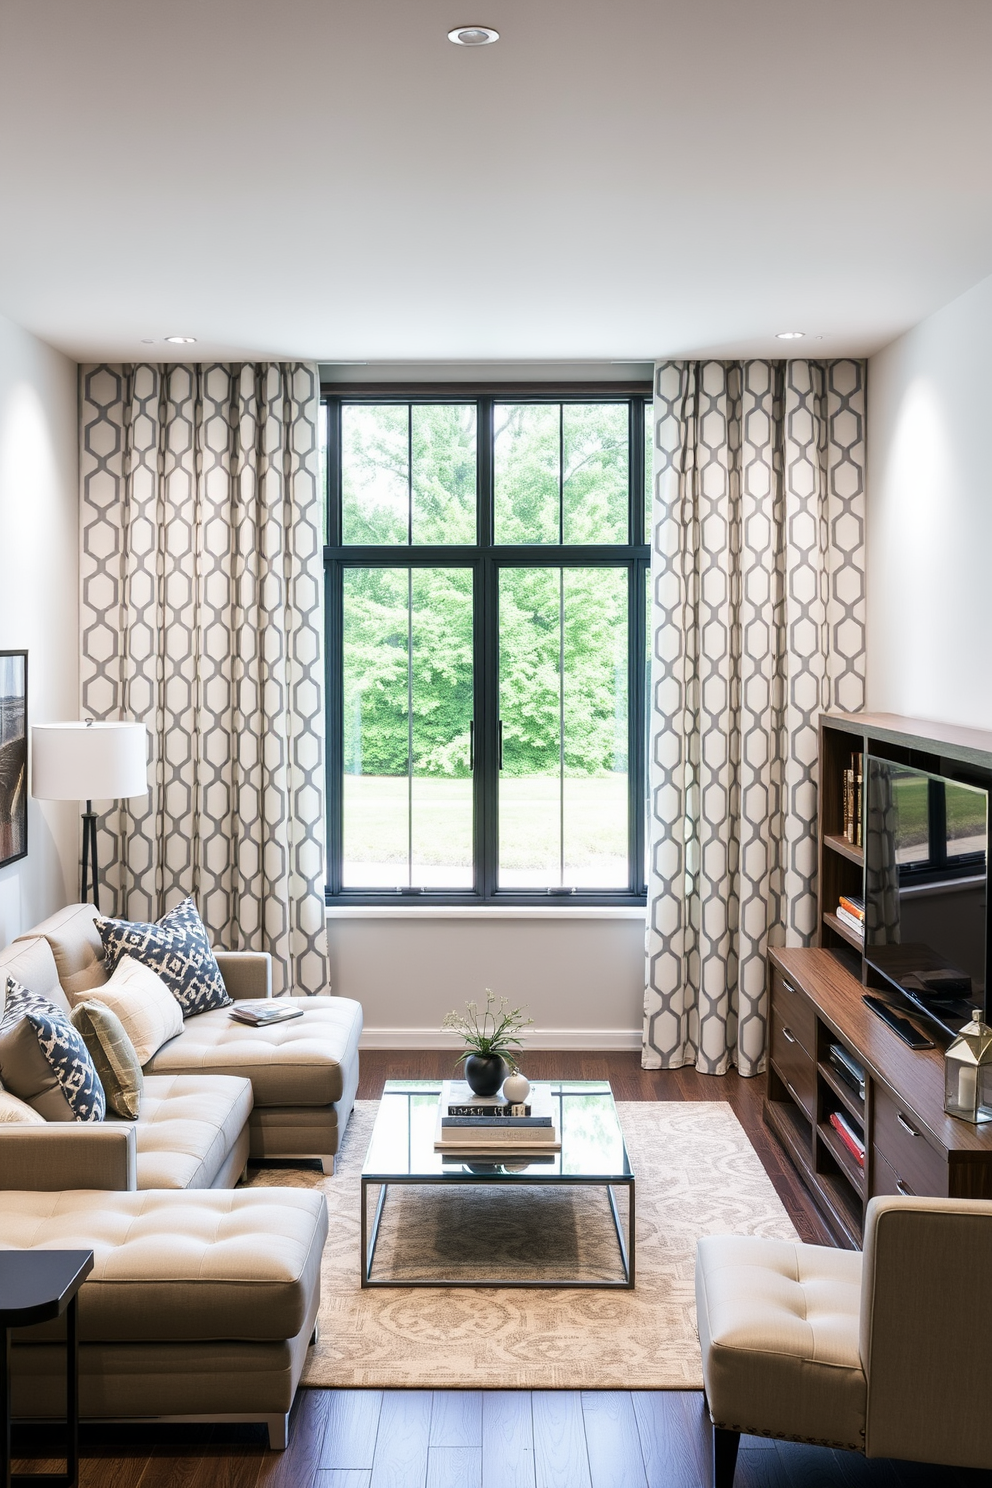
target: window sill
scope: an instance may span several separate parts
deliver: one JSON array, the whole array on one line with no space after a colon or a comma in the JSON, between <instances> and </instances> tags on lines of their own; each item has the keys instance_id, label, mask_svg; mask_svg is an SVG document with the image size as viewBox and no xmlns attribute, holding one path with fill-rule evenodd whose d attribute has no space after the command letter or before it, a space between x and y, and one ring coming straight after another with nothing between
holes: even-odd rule
<instances>
[{"instance_id":1,"label":"window sill","mask_svg":"<svg viewBox=\"0 0 992 1488\"><path fill-rule=\"evenodd\" d=\"M492 904L468 905L427 905L419 904L377 905L361 904L349 905L337 903L326 907L326 918L331 920L427 918L432 919L578 920L618 919L645 920L647 906L633 905L608 905L570 906L562 905L516 906Z\"/></svg>"}]
</instances>

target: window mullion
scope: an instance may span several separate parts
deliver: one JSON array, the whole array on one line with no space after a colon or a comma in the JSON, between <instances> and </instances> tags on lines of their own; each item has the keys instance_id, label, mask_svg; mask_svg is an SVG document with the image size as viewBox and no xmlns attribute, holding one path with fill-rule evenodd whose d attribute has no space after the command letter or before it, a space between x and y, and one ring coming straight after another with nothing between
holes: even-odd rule
<instances>
[{"instance_id":1,"label":"window mullion","mask_svg":"<svg viewBox=\"0 0 992 1488\"><path fill-rule=\"evenodd\" d=\"M477 446L479 454L478 483L479 494L478 531L480 554L477 572L474 655L476 662L475 691L476 706L475 855L477 891L487 900L495 895L498 869L498 813L499 791L497 735L499 709L498 570L493 557L494 518L494 398L479 399Z\"/></svg>"}]
</instances>

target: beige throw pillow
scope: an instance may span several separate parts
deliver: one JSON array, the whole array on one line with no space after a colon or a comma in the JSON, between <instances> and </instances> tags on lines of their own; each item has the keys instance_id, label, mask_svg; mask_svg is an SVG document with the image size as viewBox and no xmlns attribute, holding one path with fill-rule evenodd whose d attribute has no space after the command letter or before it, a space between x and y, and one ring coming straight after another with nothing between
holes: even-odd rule
<instances>
[{"instance_id":1,"label":"beige throw pillow","mask_svg":"<svg viewBox=\"0 0 992 1488\"><path fill-rule=\"evenodd\" d=\"M161 978L149 968L126 956L120 959L110 979L87 996L87 1000L95 995L101 1004L115 1013L133 1047L139 1064L143 1067L164 1044L183 1030L182 1011L177 1001Z\"/></svg>"},{"instance_id":2,"label":"beige throw pillow","mask_svg":"<svg viewBox=\"0 0 992 1488\"><path fill-rule=\"evenodd\" d=\"M119 1116L132 1120L138 1118L143 1087L143 1075L137 1053L121 1021L115 1012L98 1000L92 999L76 1005L69 1018L82 1037L103 1086L108 1106Z\"/></svg>"},{"instance_id":3,"label":"beige throw pillow","mask_svg":"<svg viewBox=\"0 0 992 1488\"><path fill-rule=\"evenodd\" d=\"M45 1124L45 1118L26 1103L5 1090L0 1090L0 1125L11 1124Z\"/></svg>"}]
</instances>

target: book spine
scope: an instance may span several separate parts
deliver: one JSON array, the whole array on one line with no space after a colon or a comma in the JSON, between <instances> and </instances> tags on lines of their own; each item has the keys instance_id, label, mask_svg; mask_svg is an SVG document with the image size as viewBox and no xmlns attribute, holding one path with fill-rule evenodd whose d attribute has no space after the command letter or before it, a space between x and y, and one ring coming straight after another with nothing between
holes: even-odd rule
<instances>
[{"instance_id":1,"label":"book spine","mask_svg":"<svg viewBox=\"0 0 992 1488\"><path fill-rule=\"evenodd\" d=\"M532 1114L531 1105L523 1103L495 1106L490 1104L452 1103L447 1107L447 1117L484 1118L496 1120L504 1120L512 1118L529 1118Z\"/></svg>"},{"instance_id":2,"label":"book spine","mask_svg":"<svg viewBox=\"0 0 992 1488\"><path fill-rule=\"evenodd\" d=\"M549 1129L553 1124L551 1116L497 1116L450 1116L442 1117L442 1129L498 1129L502 1131L514 1131L524 1129L540 1128Z\"/></svg>"},{"instance_id":3,"label":"book spine","mask_svg":"<svg viewBox=\"0 0 992 1488\"><path fill-rule=\"evenodd\" d=\"M481 1146L508 1149L519 1146L545 1148L559 1143L555 1128L531 1129L503 1128L497 1131L491 1128L486 1131L468 1130L453 1130L442 1128L439 1139L443 1144L469 1151Z\"/></svg>"},{"instance_id":4,"label":"book spine","mask_svg":"<svg viewBox=\"0 0 992 1488\"><path fill-rule=\"evenodd\" d=\"M854 917L860 922L864 923L865 913L864 908L860 906L854 901L842 895L839 900L839 907Z\"/></svg>"},{"instance_id":5,"label":"book spine","mask_svg":"<svg viewBox=\"0 0 992 1488\"><path fill-rule=\"evenodd\" d=\"M843 820L844 828L843 835L849 842L853 842L853 774L851 768L845 768L843 772Z\"/></svg>"},{"instance_id":6,"label":"book spine","mask_svg":"<svg viewBox=\"0 0 992 1488\"><path fill-rule=\"evenodd\" d=\"M854 1134L840 1115L834 1111L829 1118L830 1124L859 1166L863 1167L865 1159L865 1147Z\"/></svg>"},{"instance_id":7,"label":"book spine","mask_svg":"<svg viewBox=\"0 0 992 1488\"><path fill-rule=\"evenodd\" d=\"M863 757L860 752L855 755L854 778L854 804L855 844L859 847L863 845Z\"/></svg>"},{"instance_id":8,"label":"book spine","mask_svg":"<svg viewBox=\"0 0 992 1488\"><path fill-rule=\"evenodd\" d=\"M841 906L837 906L836 915L839 920L858 935L863 937L864 933L864 924Z\"/></svg>"}]
</instances>

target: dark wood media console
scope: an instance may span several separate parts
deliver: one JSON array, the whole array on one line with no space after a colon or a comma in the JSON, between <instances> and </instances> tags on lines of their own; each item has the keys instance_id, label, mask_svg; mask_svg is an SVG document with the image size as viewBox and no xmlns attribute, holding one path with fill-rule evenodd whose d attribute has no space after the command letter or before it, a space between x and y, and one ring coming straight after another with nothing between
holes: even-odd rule
<instances>
[{"instance_id":1,"label":"dark wood media console","mask_svg":"<svg viewBox=\"0 0 992 1488\"><path fill-rule=\"evenodd\" d=\"M884 715L822 715L820 737L820 887L817 946L809 949L775 949L769 956L770 1036L765 1118L804 1179L839 1243L857 1248L862 1243L864 1208L872 1195L910 1194L992 1199L992 1124L978 1127L943 1114L944 1070L942 1048L914 1051L861 1001L871 976L864 963L859 937L833 913L839 896L862 893L863 853L844 837L842 774L852 751L878 753L936 774L953 775L992 787L992 735ZM864 1097L838 1074L829 1057L830 1044L841 1046L865 1071ZM864 1168L858 1164L829 1120L838 1111L864 1143Z\"/></svg>"}]
</instances>

